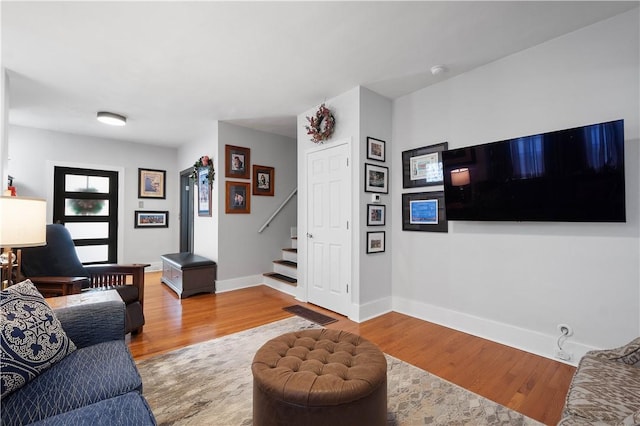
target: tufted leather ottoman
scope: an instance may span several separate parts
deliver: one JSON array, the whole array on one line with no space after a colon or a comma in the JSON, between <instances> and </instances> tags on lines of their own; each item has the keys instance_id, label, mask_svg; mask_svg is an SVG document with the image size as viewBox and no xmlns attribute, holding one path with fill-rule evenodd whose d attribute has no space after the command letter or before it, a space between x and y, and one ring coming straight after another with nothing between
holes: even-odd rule
<instances>
[{"instance_id":1,"label":"tufted leather ottoman","mask_svg":"<svg viewBox=\"0 0 640 426\"><path fill-rule=\"evenodd\" d=\"M325 329L313 329L284 334L267 342L257 352L252 363L253 383L253 422L254 426L277 425L314 426L363 425L371 426L387 424L387 385L386 378L387 366L385 357L378 347L361 337L344 331Z\"/></svg>"}]
</instances>

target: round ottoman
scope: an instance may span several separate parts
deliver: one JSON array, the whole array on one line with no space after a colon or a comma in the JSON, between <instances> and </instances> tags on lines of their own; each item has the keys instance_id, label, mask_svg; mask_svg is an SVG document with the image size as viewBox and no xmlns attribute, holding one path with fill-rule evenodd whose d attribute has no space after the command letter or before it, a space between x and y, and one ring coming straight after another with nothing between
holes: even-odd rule
<instances>
[{"instance_id":1,"label":"round ottoman","mask_svg":"<svg viewBox=\"0 0 640 426\"><path fill-rule=\"evenodd\" d=\"M361 425L386 425L387 415L387 384L386 380L387 364L383 353L372 343L357 335L339 330L321 329L312 329L284 334L265 343L256 353L252 364L253 382L253 426L278 425L314 426Z\"/></svg>"}]
</instances>

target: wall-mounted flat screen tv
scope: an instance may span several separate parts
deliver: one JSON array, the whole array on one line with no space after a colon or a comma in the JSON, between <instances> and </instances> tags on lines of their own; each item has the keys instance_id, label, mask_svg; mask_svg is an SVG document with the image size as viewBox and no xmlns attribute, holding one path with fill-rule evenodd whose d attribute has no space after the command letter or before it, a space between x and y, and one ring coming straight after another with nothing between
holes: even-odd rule
<instances>
[{"instance_id":1,"label":"wall-mounted flat screen tv","mask_svg":"<svg viewBox=\"0 0 640 426\"><path fill-rule=\"evenodd\" d=\"M444 182L446 215L448 220L493 221L619 222L625 222L624 132L624 120L607 122L445 151L443 155Z\"/></svg>"}]
</instances>

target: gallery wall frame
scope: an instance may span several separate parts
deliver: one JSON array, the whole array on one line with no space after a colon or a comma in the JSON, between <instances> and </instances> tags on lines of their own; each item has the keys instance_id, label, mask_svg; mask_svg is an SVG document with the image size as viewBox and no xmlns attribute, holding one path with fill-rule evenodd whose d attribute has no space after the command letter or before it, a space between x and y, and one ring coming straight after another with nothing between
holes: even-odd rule
<instances>
[{"instance_id":1,"label":"gallery wall frame","mask_svg":"<svg viewBox=\"0 0 640 426\"><path fill-rule=\"evenodd\" d=\"M367 204L367 226L384 226L386 223L386 206L382 204Z\"/></svg>"},{"instance_id":2,"label":"gallery wall frame","mask_svg":"<svg viewBox=\"0 0 640 426\"><path fill-rule=\"evenodd\" d=\"M442 158L442 152L448 149L448 142L441 143L408 150L402 152L403 188L410 188L431 186L444 184Z\"/></svg>"},{"instance_id":3,"label":"gallery wall frame","mask_svg":"<svg viewBox=\"0 0 640 426\"><path fill-rule=\"evenodd\" d=\"M402 194L402 230L407 231L438 232L448 232L448 223L446 217L444 199L444 191L432 191L430 192L408 193Z\"/></svg>"},{"instance_id":4,"label":"gallery wall frame","mask_svg":"<svg viewBox=\"0 0 640 426\"><path fill-rule=\"evenodd\" d=\"M166 171L162 170L139 168L138 171L138 198L166 199Z\"/></svg>"},{"instance_id":5,"label":"gallery wall frame","mask_svg":"<svg viewBox=\"0 0 640 426\"><path fill-rule=\"evenodd\" d=\"M229 214L249 214L250 212L251 190L249 182L226 181L225 188L225 212Z\"/></svg>"},{"instance_id":6,"label":"gallery wall frame","mask_svg":"<svg viewBox=\"0 0 640 426\"><path fill-rule=\"evenodd\" d=\"M274 196L275 184L274 178L275 170L273 167L257 165L253 165L253 192L252 190L253 195L264 196Z\"/></svg>"},{"instance_id":7,"label":"gallery wall frame","mask_svg":"<svg viewBox=\"0 0 640 426\"><path fill-rule=\"evenodd\" d=\"M365 163L365 192L378 193L388 193L388 184L389 178L388 174L389 170L388 167L367 163Z\"/></svg>"},{"instance_id":8,"label":"gallery wall frame","mask_svg":"<svg viewBox=\"0 0 640 426\"><path fill-rule=\"evenodd\" d=\"M250 179L250 148L248 148L230 145L225 145L225 177L244 179Z\"/></svg>"},{"instance_id":9,"label":"gallery wall frame","mask_svg":"<svg viewBox=\"0 0 640 426\"><path fill-rule=\"evenodd\" d=\"M212 190L209 178L208 179L209 171L208 167L199 167L197 170L198 201L198 216L205 217L212 217L212 195L211 197Z\"/></svg>"},{"instance_id":10,"label":"gallery wall frame","mask_svg":"<svg viewBox=\"0 0 640 426\"><path fill-rule=\"evenodd\" d=\"M374 232L367 232L367 245L366 252L367 254L376 253L380 253L385 251L385 231L376 231Z\"/></svg>"},{"instance_id":11,"label":"gallery wall frame","mask_svg":"<svg viewBox=\"0 0 640 426\"><path fill-rule=\"evenodd\" d=\"M134 228L168 228L169 220L169 211L146 211L136 210L134 213Z\"/></svg>"},{"instance_id":12,"label":"gallery wall frame","mask_svg":"<svg viewBox=\"0 0 640 426\"><path fill-rule=\"evenodd\" d=\"M385 162L385 141L371 137L367 137L367 159L378 161Z\"/></svg>"}]
</instances>

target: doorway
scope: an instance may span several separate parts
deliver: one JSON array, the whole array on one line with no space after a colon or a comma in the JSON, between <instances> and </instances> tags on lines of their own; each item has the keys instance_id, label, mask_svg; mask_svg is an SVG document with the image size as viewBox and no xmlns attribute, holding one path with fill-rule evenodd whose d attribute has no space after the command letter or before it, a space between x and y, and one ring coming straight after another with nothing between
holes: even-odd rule
<instances>
[{"instance_id":1,"label":"doorway","mask_svg":"<svg viewBox=\"0 0 640 426\"><path fill-rule=\"evenodd\" d=\"M352 272L352 259L351 248L352 182L350 166L350 142L313 151L307 153L307 256L308 282L307 289L309 302L347 316L350 309L350 287Z\"/></svg>"},{"instance_id":2,"label":"doorway","mask_svg":"<svg viewBox=\"0 0 640 426\"><path fill-rule=\"evenodd\" d=\"M179 217L180 225L180 252L193 252L194 214L194 181L190 176L193 170L194 169L190 168L180 172L180 213Z\"/></svg>"}]
</instances>

